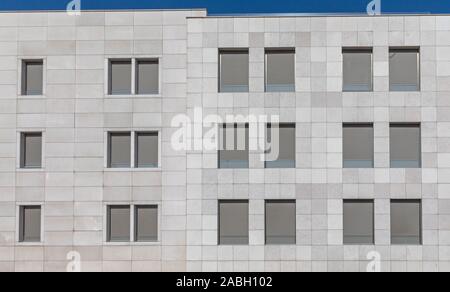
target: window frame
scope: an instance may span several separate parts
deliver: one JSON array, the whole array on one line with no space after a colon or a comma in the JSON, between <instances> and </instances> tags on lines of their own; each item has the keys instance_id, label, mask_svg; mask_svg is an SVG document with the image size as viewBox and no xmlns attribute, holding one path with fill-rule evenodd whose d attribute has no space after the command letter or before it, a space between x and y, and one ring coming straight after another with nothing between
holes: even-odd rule
<instances>
[{"instance_id":1,"label":"window frame","mask_svg":"<svg viewBox=\"0 0 450 292\"><path fill-rule=\"evenodd\" d=\"M17 153L16 170L22 172L37 172L45 170L45 132L40 130L18 129L17 136ZM26 160L25 153L25 139L24 139L26 135L40 135L41 139L41 160L40 167L25 167L25 158Z\"/></svg>"},{"instance_id":2,"label":"window frame","mask_svg":"<svg viewBox=\"0 0 450 292\"><path fill-rule=\"evenodd\" d=\"M249 93L250 91L250 52L249 48L219 48L218 51L218 93L232 94ZM249 62L248 61L249 72L247 82L247 89L244 91L239 90L233 91L227 91L222 89L222 66L223 62L222 58L224 54L247 54Z\"/></svg>"},{"instance_id":3,"label":"window frame","mask_svg":"<svg viewBox=\"0 0 450 292\"><path fill-rule=\"evenodd\" d=\"M219 199L217 209L218 207L217 214L217 245L220 246L248 246L250 242L250 200L246 200L234 199L228 200L230 199ZM222 243L221 238L221 213L220 208L222 203L234 204L245 203L247 204L247 219L248 223L247 230L247 243L239 243L241 244L233 243Z\"/></svg>"},{"instance_id":4,"label":"window frame","mask_svg":"<svg viewBox=\"0 0 450 292\"><path fill-rule=\"evenodd\" d=\"M265 64L264 63L265 68L264 85L264 89L265 93L295 93L296 91L296 48L294 47L292 48L265 48L264 56ZM268 58L270 54L292 54L293 56L294 67L293 78L293 82L291 90L268 90L269 86L268 81L269 73Z\"/></svg>"},{"instance_id":5,"label":"window frame","mask_svg":"<svg viewBox=\"0 0 450 292\"><path fill-rule=\"evenodd\" d=\"M422 149L423 151L422 140L422 123L418 122L419 123L390 123L389 126L389 167L392 169L421 169L423 165L423 156ZM418 155L419 153L418 167L399 167L393 166L392 151L391 129L394 128L415 128L417 127L419 131L419 150Z\"/></svg>"},{"instance_id":6,"label":"window frame","mask_svg":"<svg viewBox=\"0 0 450 292\"><path fill-rule=\"evenodd\" d=\"M374 199L344 199L343 202L343 214L342 218L343 238L342 236L344 246L371 246L376 245L376 230L375 223L376 225L375 216L375 210L376 208ZM372 235L373 243L350 243L346 242L345 225L345 204L348 203L354 203L352 204L361 203L372 204L372 231L371 229Z\"/></svg>"},{"instance_id":7,"label":"window frame","mask_svg":"<svg viewBox=\"0 0 450 292\"><path fill-rule=\"evenodd\" d=\"M32 202L21 202L16 205L16 243L19 246L43 246L45 239L45 229L44 231L45 223L45 211L44 204L40 203ZM29 207L40 208L40 241L22 241L22 233L21 235L23 229L22 222L23 219L21 218L23 214L22 211L24 207Z\"/></svg>"},{"instance_id":8,"label":"window frame","mask_svg":"<svg viewBox=\"0 0 450 292\"><path fill-rule=\"evenodd\" d=\"M391 199L390 202L390 244L393 246L422 246L423 244L423 200L421 199ZM392 226L393 221L392 218L392 207L393 203L418 203L419 205L419 242L418 244L414 244L408 243L407 244L401 243L393 243L392 240L393 239Z\"/></svg>"},{"instance_id":9,"label":"window frame","mask_svg":"<svg viewBox=\"0 0 450 292\"><path fill-rule=\"evenodd\" d=\"M275 246L286 245L296 245L297 243L297 224L296 220L297 216L297 209L296 200L294 199L275 199L271 200L265 200L264 203L264 225L265 245L271 245ZM267 235L268 227L268 215L267 217L268 204L276 204L278 203L293 204L294 206L294 243L269 243L268 240L268 233Z\"/></svg>"},{"instance_id":10,"label":"window frame","mask_svg":"<svg viewBox=\"0 0 450 292\"><path fill-rule=\"evenodd\" d=\"M342 48L342 92L356 93L361 92L374 92L374 64L373 47L346 47ZM345 85L344 70L344 54L352 54L350 53L359 54L366 53L370 54L370 88L367 90L356 90L346 89Z\"/></svg>"},{"instance_id":11,"label":"window frame","mask_svg":"<svg viewBox=\"0 0 450 292\"><path fill-rule=\"evenodd\" d=\"M34 99L39 98L45 98L47 89L47 68L47 56L19 56L18 61L18 83L17 94L19 98L25 99L32 98ZM42 63L42 90L41 94L33 95L26 95L26 73L25 64L29 62L38 62Z\"/></svg>"},{"instance_id":12,"label":"window frame","mask_svg":"<svg viewBox=\"0 0 450 292\"><path fill-rule=\"evenodd\" d=\"M217 153L217 169L250 169L250 127L248 122L244 123L223 123L218 125L219 137L218 141L219 145ZM222 150L222 141L224 136L221 134L226 133L221 129L225 129L232 125L234 126L234 131L235 147L238 146L239 139L237 134L239 126L245 125L246 133L246 150ZM222 166L221 159L221 153L225 151L247 151L247 162L246 166L241 167L233 166L232 167L228 166Z\"/></svg>"},{"instance_id":13,"label":"window frame","mask_svg":"<svg viewBox=\"0 0 450 292\"><path fill-rule=\"evenodd\" d=\"M355 123L351 122L353 123L343 123L342 126L342 165L343 169L373 169L375 166L375 140L374 123L368 122L370 123ZM371 147L372 147L371 152L372 167L352 167L346 166L344 157L345 153L345 149L344 130L346 128L365 128L363 127L371 128L372 130L372 137L371 135L372 143L370 143Z\"/></svg>"},{"instance_id":14,"label":"window frame","mask_svg":"<svg viewBox=\"0 0 450 292\"><path fill-rule=\"evenodd\" d=\"M134 81L132 76L132 83L133 81L135 83L134 88L134 92L133 94L137 96L156 96L160 95L161 89L161 69L160 58L145 58L141 57L143 58L135 58L134 61L134 71L135 69L134 77ZM153 63L157 65L158 78L157 82L158 86L157 91L153 93L140 93L139 90L139 64L142 62L149 63Z\"/></svg>"},{"instance_id":15,"label":"window frame","mask_svg":"<svg viewBox=\"0 0 450 292\"><path fill-rule=\"evenodd\" d=\"M160 212L159 207L157 204L136 204L131 206L134 210L134 214L132 214L134 219L133 229L134 237L132 238L133 242L142 243L155 243L159 242L160 237L159 233L160 227L160 220L159 216ZM157 229L156 236L156 240L139 240L139 234L138 230L139 226L138 221L138 212L137 212L139 208L141 208L156 209L157 215L156 213L156 218L157 222L156 223Z\"/></svg>"},{"instance_id":16,"label":"window frame","mask_svg":"<svg viewBox=\"0 0 450 292\"><path fill-rule=\"evenodd\" d=\"M295 169L296 167L296 157L297 153L296 152L297 141L296 133L297 127L296 123L267 123L266 126L265 142L267 146L268 140L267 142L268 139L267 134L268 136L269 127L276 126L280 128L293 128L294 132L294 152L293 165L288 167L281 167L275 166L269 167L268 165L273 164L280 160L272 161L267 161L267 159L265 159L264 164L264 168L267 169ZM267 157L267 151L265 151L265 157Z\"/></svg>"},{"instance_id":17,"label":"window frame","mask_svg":"<svg viewBox=\"0 0 450 292\"><path fill-rule=\"evenodd\" d=\"M419 47L410 47L406 46L404 47L400 47L396 46L398 47L389 47L389 56L388 60L389 64L389 91L392 92L420 92L422 87L421 84L421 48ZM416 90L402 90L394 89L391 82L391 69L392 63L390 60L390 55L394 52L400 53L403 52L413 52L417 53L416 66L417 64L417 74L416 78L417 86Z\"/></svg>"},{"instance_id":18,"label":"window frame","mask_svg":"<svg viewBox=\"0 0 450 292\"><path fill-rule=\"evenodd\" d=\"M156 169L160 168L161 147L160 142L160 135L158 131L134 131L133 135L134 137L134 155L133 153L134 158L134 162L132 162L132 168L139 169ZM157 150L158 154L156 166L148 166L140 167L139 164L139 145L138 140L140 135L156 135L157 142L158 146Z\"/></svg>"}]
</instances>

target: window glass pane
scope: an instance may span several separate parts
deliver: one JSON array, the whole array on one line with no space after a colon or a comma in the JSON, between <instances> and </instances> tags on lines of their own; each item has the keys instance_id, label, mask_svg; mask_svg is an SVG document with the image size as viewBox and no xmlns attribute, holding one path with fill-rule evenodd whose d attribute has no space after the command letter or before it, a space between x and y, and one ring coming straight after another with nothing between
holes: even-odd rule
<instances>
[{"instance_id":1,"label":"window glass pane","mask_svg":"<svg viewBox=\"0 0 450 292\"><path fill-rule=\"evenodd\" d=\"M131 165L130 161L131 161L131 133L109 133L109 152L110 150L109 159L109 168L129 168Z\"/></svg>"},{"instance_id":2,"label":"window glass pane","mask_svg":"<svg viewBox=\"0 0 450 292\"><path fill-rule=\"evenodd\" d=\"M350 49L343 51L343 91L372 91L372 49Z\"/></svg>"},{"instance_id":3,"label":"window glass pane","mask_svg":"<svg viewBox=\"0 0 450 292\"><path fill-rule=\"evenodd\" d=\"M249 88L249 60L248 51L220 51L220 92L248 92Z\"/></svg>"},{"instance_id":4,"label":"window glass pane","mask_svg":"<svg viewBox=\"0 0 450 292\"><path fill-rule=\"evenodd\" d=\"M266 244L296 244L296 205L295 201L266 201Z\"/></svg>"},{"instance_id":5,"label":"window glass pane","mask_svg":"<svg viewBox=\"0 0 450 292\"><path fill-rule=\"evenodd\" d=\"M248 244L249 229L248 208L248 201L219 201L219 244L224 245L243 245Z\"/></svg>"},{"instance_id":6,"label":"window glass pane","mask_svg":"<svg viewBox=\"0 0 450 292\"><path fill-rule=\"evenodd\" d=\"M131 60L126 61L110 61L110 79L109 77L110 84L109 93L113 95L131 94L131 80L132 76L131 72L132 64Z\"/></svg>"},{"instance_id":7,"label":"window glass pane","mask_svg":"<svg viewBox=\"0 0 450 292\"><path fill-rule=\"evenodd\" d=\"M229 124L227 125L222 125L220 128L220 145L221 147L219 151L219 168L249 168L249 139L248 124Z\"/></svg>"},{"instance_id":8,"label":"window glass pane","mask_svg":"<svg viewBox=\"0 0 450 292\"><path fill-rule=\"evenodd\" d=\"M41 238L41 206L25 206L20 208L21 213L20 216L20 242L40 242Z\"/></svg>"},{"instance_id":9,"label":"window glass pane","mask_svg":"<svg viewBox=\"0 0 450 292\"><path fill-rule=\"evenodd\" d=\"M293 50L283 51L270 50L266 52L266 92L295 92L295 53Z\"/></svg>"},{"instance_id":10,"label":"window glass pane","mask_svg":"<svg viewBox=\"0 0 450 292\"><path fill-rule=\"evenodd\" d=\"M126 242L130 240L130 206L109 206L108 223L109 224L108 231L108 241L115 242Z\"/></svg>"},{"instance_id":11,"label":"window glass pane","mask_svg":"<svg viewBox=\"0 0 450 292\"><path fill-rule=\"evenodd\" d=\"M137 62L137 86L136 86L138 94L159 94L159 71L158 67L159 67L157 60L141 60Z\"/></svg>"},{"instance_id":12,"label":"window glass pane","mask_svg":"<svg viewBox=\"0 0 450 292\"><path fill-rule=\"evenodd\" d=\"M158 241L158 210L157 206L136 206L136 221L135 225L136 231L136 241L147 242L154 241Z\"/></svg>"},{"instance_id":13,"label":"window glass pane","mask_svg":"<svg viewBox=\"0 0 450 292\"><path fill-rule=\"evenodd\" d=\"M418 200L393 200L391 203L391 244L402 244L421 245L421 202Z\"/></svg>"},{"instance_id":14,"label":"window glass pane","mask_svg":"<svg viewBox=\"0 0 450 292\"><path fill-rule=\"evenodd\" d=\"M390 91L418 91L420 87L419 84L419 51L416 49L390 49Z\"/></svg>"},{"instance_id":15,"label":"window glass pane","mask_svg":"<svg viewBox=\"0 0 450 292\"><path fill-rule=\"evenodd\" d=\"M157 168L158 166L159 155L158 150L159 145L158 134L156 131L151 133L136 133L136 148L137 146L136 153L137 157L136 158L136 167L141 168Z\"/></svg>"},{"instance_id":16,"label":"window glass pane","mask_svg":"<svg viewBox=\"0 0 450 292\"><path fill-rule=\"evenodd\" d=\"M42 164L42 133L23 133L22 136L21 155L22 153L21 162L21 168L41 168Z\"/></svg>"},{"instance_id":17,"label":"window glass pane","mask_svg":"<svg viewBox=\"0 0 450 292\"><path fill-rule=\"evenodd\" d=\"M22 88L22 95L43 95L43 60L34 60L32 61L24 61L23 67Z\"/></svg>"},{"instance_id":18,"label":"window glass pane","mask_svg":"<svg viewBox=\"0 0 450 292\"><path fill-rule=\"evenodd\" d=\"M373 129L373 125L363 124L346 124L343 128L343 160L344 168L372 168L374 165L373 160L374 154Z\"/></svg>"},{"instance_id":19,"label":"window glass pane","mask_svg":"<svg viewBox=\"0 0 450 292\"><path fill-rule=\"evenodd\" d=\"M374 205L373 201L358 200L345 200L344 203L344 244L374 244Z\"/></svg>"},{"instance_id":20,"label":"window glass pane","mask_svg":"<svg viewBox=\"0 0 450 292\"><path fill-rule=\"evenodd\" d=\"M272 150L266 154L266 158L269 157L276 160L270 161L266 161L266 168L295 168L296 166L295 160L296 152L296 146L295 139L296 141L295 124L287 124L273 125L269 124L267 128L267 138L268 148ZM275 131L279 131L277 136ZM278 155L276 155L278 151Z\"/></svg>"},{"instance_id":21,"label":"window glass pane","mask_svg":"<svg viewBox=\"0 0 450 292\"><path fill-rule=\"evenodd\" d=\"M421 140L420 125L391 125L390 132L390 148L391 164L391 168L421 168Z\"/></svg>"}]
</instances>

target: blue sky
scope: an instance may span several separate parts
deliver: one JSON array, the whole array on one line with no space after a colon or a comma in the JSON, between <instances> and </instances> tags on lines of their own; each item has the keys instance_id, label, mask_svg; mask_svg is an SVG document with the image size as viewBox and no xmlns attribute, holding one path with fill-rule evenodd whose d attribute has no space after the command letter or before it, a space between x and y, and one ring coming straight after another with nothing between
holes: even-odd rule
<instances>
[{"instance_id":1,"label":"blue sky","mask_svg":"<svg viewBox=\"0 0 450 292\"><path fill-rule=\"evenodd\" d=\"M138 9L142 8L153 9L188 8L207 8L210 14L224 14L273 13L360 13L366 11L366 6L372 0L81 0L82 5L82 9ZM382 13L450 13L450 0L382 0ZM0 10L46 10L53 9L60 10L64 9L71 0L0 0Z\"/></svg>"}]
</instances>

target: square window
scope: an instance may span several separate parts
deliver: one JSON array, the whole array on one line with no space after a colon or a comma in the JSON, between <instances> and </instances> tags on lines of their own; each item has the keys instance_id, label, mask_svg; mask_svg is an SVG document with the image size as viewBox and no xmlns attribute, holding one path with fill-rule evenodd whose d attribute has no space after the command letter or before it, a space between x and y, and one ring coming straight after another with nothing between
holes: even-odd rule
<instances>
[{"instance_id":1,"label":"square window","mask_svg":"<svg viewBox=\"0 0 450 292\"><path fill-rule=\"evenodd\" d=\"M39 95L43 95L43 60L26 60L22 62L22 95L26 96Z\"/></svg>"},{"instance_id":2,"label":"square window","mask_svg":"<svg viewBox=\"0 0 450 292\"><path fill-rule=\"evenodd\" d=\"M390 128L390 154L391 168L421 168L421 132L419 124L392 124Z\"/></svg>"},{"instance_id":3,"label":"square window","mask_svg":"<svg viewBox=\"0 0 450 292\"><path fill-rule=\"evenodd\" d=\"M344 244L353 245L374 245L374 200L344 200Z\"/></svg>"},{"instance_id":4,"label":"square window","mask_svg":"<svg viewBox=\"0 0 450 292\"><path fill-rule=\"evenodd\" d=\"M374 168L374 137L373 124L343 124L343 164L344 168Z\"/></svg>"},{"instance_id":5,"label":"square window","mask_svg":"<svg viewBox=\"0 0 450 292\"><path fill-rule=\"evenodd\" d=\"M21 148L20 167L26 169L38 169L42 167L42 133L21 133Z\"/></svg>"},{"instance_id":6,"label":"square window","mask_svg":"<svg viewBox=\"0 0 450 292\"><path fill-rule=\"evenodd\" d=\"M249 92L249 55L248 50L222 50L219 52L220 56L219 92Z\"/></svg>"},{"instance_id":7,"label":"square window","mask_svg":"<svg viewBox=\"0 0 450 292\"><path fill-rule=\"evenodd\" d=\"M137 94L159 94L159 64L158 60L137 60L136 65L136 88Z\"/></svg>"},{"instance_id":8,"label":"square window","mask_svg":"<svg viewBox=\"0 0 450 292\"><path fill-rule=\"evenodd\" d=\"M20 229L19 235L20 233L19 242L41 242L41 206L20 206L20 217L19 221Z\"/></svg>"},{"instance_id":9,"label":"square window","mask_svg":"<svg viewBox=\"0 0 450 292\"><path fill-rule=\"evenodd\" d=\"M219 201L219 245L247 245L249 242L249 205L248 201Z\"/></svg>"},{"instance_id":10,"label":"square window","mask_svg":"<svg viewBox=\"0 0 450 292\"><path fill-rule=\"evenodd\" d=\"M266 50L266 92L295 92L295 49L281 50L283 49L275 49L273 50Z\"/></svg>"},{"instance_id":11,"label":"square window","mask_svg":"<svg viewBox=\"0 0 450 292\"><path fill-rule=\"evenodd\" d=\"M266 201L265 224L266 228L266 244L286 244L284 245L296 244L296 201L284 201L280 200L278 201Z\"/></svg>"},{"instance_id":12,"label":"square window","mask_svg":"<svg viewBox=\"0 0 450 292\"><path fill-rule=\"evenodd\" d=\"M136 144L135 142L136 150L135 149L136 157L136 168L158 168L159 164L158 162L159 160L159 143L158 132L140 132L136 134Z\"/></svg>"},{"instance_id":13,"label":"square window","mask_svg":"<svg viewBox=\"0 0 450 292\"><path fill-rule=\"evenodd\" d=\"M221 125L219 135L220 140L219 161L219 168L249 168L249 124L224 124L226 125Z\"/></svg>"},{"instance_id":14,"label":"square window","mask_svg":"<svg viewBox=\"0 0 450 292\"><path fill-rule=\"evenodd\" d=\"M131 134L128 132L125 133L109 133L108 142L108 168L131 168Z\"/></svg>"},{"instance_id":15,"label":"square window","mask_svg":"<svg viewBox=\"0 0 450 292\"><path fill-rule=\"evenodd\" d=\"M357 49L343 49L343 91L352 92L358 92L373 91L373 81L372 58L372 49L365 48L361 49L355 48Z\"/></svg>"},{"instance_id":16,"label":"square window","mask_svg":"<svg viewBox=\"0 0 450 292\"><path fill-rule=\"evenodd\" d=\"M267 129L267 149L269 149L266 153L266 160L269 158L273 160L269 161L269 160L265 163L266 168L296 168L296 135L295 124L282 124L276 125L268 124Z\"/></svg>"},{"instance_id":17,"label":"square window","mask_svg":"<svg viewBox=\"0 0 450 292\"><path fill-rule=\"evenodd\" d=\"M130 242L130 206L108 206L108 218L107 222L108 226L108 234L107 238L109 242Z\"/></svg>"},{"instance_id":18,"label":"square window","mask_svg":"<svg viewBox=\"0 0 450 292\"><path fill-rule=\"evenodd\" d=\"M419 49L415 48L391 48L389 56L390 66L390 91L420 91L420 54Z\"/></svg>"},{"instance_id":19,"label":"square window","mask_svg":"<svg viewBox=\"0 0 450 292\"><path fill-rule=\"evenodd\" d=\"M131 86L132 82L132 60L110 60L109 65L109 95L128 95L132 94L132 90Z\"/></svg>"},{"instance_id":20,"label":"square window","mask_svg":"<svg viewBox=\"0 0 450 292\"><path fill-rule=\"evenodd\" d=\"M421 200L391 200L391 244L416 245L420 245L422 241L422 222Z\"/></svg>"}]
</instances>

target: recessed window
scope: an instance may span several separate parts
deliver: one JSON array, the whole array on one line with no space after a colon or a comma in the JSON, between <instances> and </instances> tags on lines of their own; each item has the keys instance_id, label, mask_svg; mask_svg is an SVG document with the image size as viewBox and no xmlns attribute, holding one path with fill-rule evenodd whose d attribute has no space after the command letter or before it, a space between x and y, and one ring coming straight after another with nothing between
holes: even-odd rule
<instances>
[{"instance_id":1,"label":"recessed window","mask_svg":"<svg viewBox=\"0 0 450 292\"><path fill-rule=\"evenodd\" d=\"M266 51L266 92L295 92L295 49L289 49L285 50L281 49L270 49Z\"/></svg>"},{"instance_id":2,"label":"recessed window","mask_svg":"<svg viewBox=\"0 0 450 292\"><path fill-rule=\"evenodd\" d=\"M132 60L110 60L109 65L109 95L128 95L132 94Z\"/></svg>"},{"instance_id":3,"label":"recessed window","mask_svg":"<svg viewBox=\"0 0 450 292\"><path fill-rule=\"evenodd\" d=\"M249 206L248 201L219 201L219 245L245 245L249 243Z\"/></svg>"},{"instance_id":4,"label":"recessed window","mask_svg":"<svg viewBox=\"0 0 450 292\"><path fill-rule=\"evenodd\" d=\"M390 131L390 154L391 168L421 168L421 135L420 124L391 124Z\"/></svg>"},{"instance_id":5,"label":"recessed window","mask_svg":"<svg viewBox=\"0 0 450 292\"><path fill-rule=\"evenodd\" d=\"M19 222L20 227L19 234L19 242L41 242L41 206L20 206Z\"/></svg>"},{"instance_id":6,"label":"recessed window","mask_svg":"<svg viewBox=\"0 0 450 292\"><path fill-rule=\"evenodd\" d=\"M108 138L108 168L131 168L131 132L121 132L119 133L109 133Z\"/></svg>"},{"instance_id":7,"label":"recessed window","mask_svg":"<svg viewBox=\"0 0 450 292\"><path fill-rule=\"evenodd\" d=\"M225 124L220 126L220 133L219 168L249 168L249 128L248 124Z\"/></svg>"},{"instance_id":8,"label":"recessed window","mask_svg":"<svg viewBox=\"0 0 450 292\"><path fill-rule=\"evenodd\" d=\"M374 168L374 140L373 124L343 124L343 164L344 168Z\"/></svg>"},{"instance_id":9,"label":"recessed window","mask_svg":"<svg viewBox=\"0 0 450 292\"><path fill-rule=\"evenodd\" d=\"M353 92L360 91L373 91L372 64L372 48L352 48L350 49L343 49L343 91Z\"/></svg>"},{"instance_id":10,"label":"recessed window","mask_svg":"<svg viewBox=\"0 0 450 292\"><path fill-rule=\"evenodd\" d=\"M42 167L42 133L21 133L21 150L20 163L20 167L26 169L37 169Z\"/></svg>"},{"instance_id":11,"label":"recessed window","mask_svg":"<svg viewBox=\"0 0 450 292\"><path fill-rule=\"evenodd\" d=\"M135 206L135 241L142 242L154 242L158 240L158 207L155 205L148 206Z\"/></svg>"},{"instance_id":12,"label":"recessed window","mask_svg":"<svg viewBox=\"0 0 450 292\"><path fill-rule=\"evenodd\" d=\"M295 160L296 152L295 145L296 135L295 124L268 124L267 129L267 143L266 164L266 168L295 168L296 166Z\"/></svg>"},{"instance_id":13,"label":"recessed window","mask_svg":"<svg viewBox=\"0 0 450 292\"><path fill-rule=\"evenodd\" d=\"M130 206L108 206L107 222L108 226L107 231L108 229L108 234L107 238L109 242L130 242Z\"/></svg>"},{"instance_id":14,"label":"recessed window","mask_svg":"<svg viewBox=\"0 0 450 292\"><path fill-rule=\"evenodd\" d=\"M415 48L391 48L389 56L390 65L390 91L420 91L420 56L419 49Z\"/></svg>"},{"instance_id":15,"label":"recessed window","mask_svg":"<svg viewBox=\"0 0 450 292\"><path fill-rule=\"evenodd\" d=\"M221 50L219 54L220 54L220 61L219 92L249 92L249 55L248 50Z\"/></svg>"},{"instance_id":16,"label":"recessed window","mask_svg":"<svg viewBox=\"0 0 450 292\"><path fill-rule=\"evenodd\" d=\"M343 208L344 214L344 244L355 245L370 245L374 244L374 200L344 200L344 204Z\"/></svg>"},{"instance_id":17,"label":"recessed window","mask_svg":"<svg viewBox=\"0 0 450 292\"><path fill-rule=\"evenodd\" d=\"M295 201L286 201L280 200L278 201L266 201L265 223L266 239L266 244L283 244L287 245L296 243L296 205Z\"/></svg>"},{"instance_id":18,"label":"recessed window","mask_svg":"<svg viewBox=\"0 0 450 292\"><path fill-rule=\"evenodd\" d=\"M422 241L422 221L421 200L391 200L391 244L414 245L420 245Z\"/></svg>"},{"instance_id":19,"label":"recessed window","mask_svg":"<svg viewBox=\"0 0 450 292\"><path fill-rule=\"evenodd\" d=\"M135 152L136 154L136 168L158 168L159 154L158 150L159 146L158 132L136 132L136 142L135 144L136 148Z\"/></svg>"},{"instance_id":20,"label":"recessed window","mask_svg":"<svg viewBox=\"0 0 450 292\"><path fill-rule=\"evenodd\" d=\"M22 95L28 96L37 95L43 95L43 60L24 60L22 63Z\"/></svg>"},{"instance_id":21,"label":"recessed window","mask_svg":"<svg viewBox=\"0 0 450 292\"><path fill-rule=\"evenodd\" d=\"M155 60L136 60L136 94L159 94L159 64L157 59Z\"/></svg>"}]
</instances>

